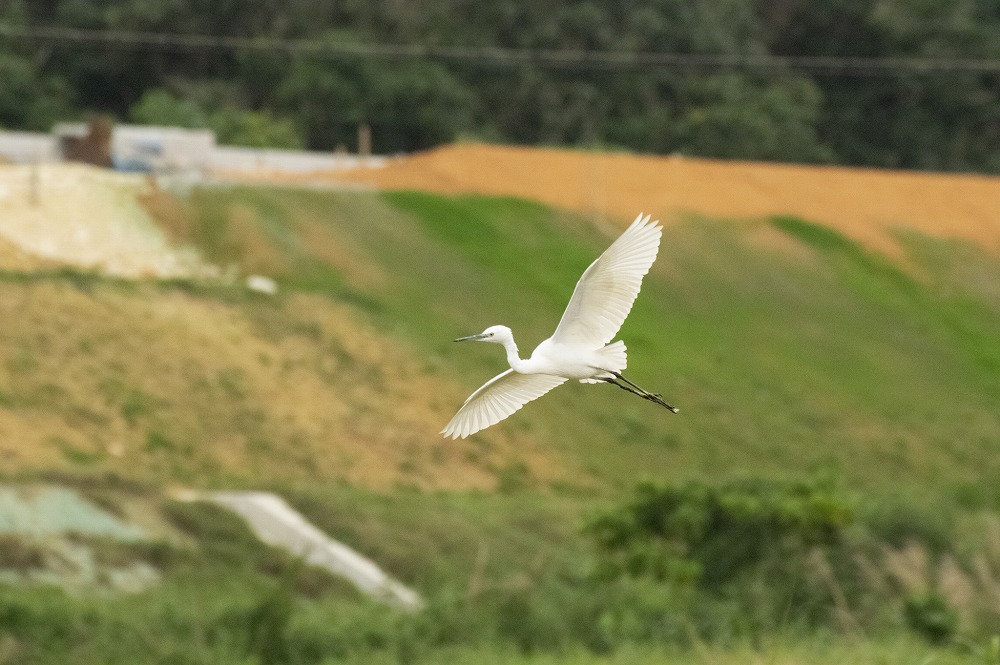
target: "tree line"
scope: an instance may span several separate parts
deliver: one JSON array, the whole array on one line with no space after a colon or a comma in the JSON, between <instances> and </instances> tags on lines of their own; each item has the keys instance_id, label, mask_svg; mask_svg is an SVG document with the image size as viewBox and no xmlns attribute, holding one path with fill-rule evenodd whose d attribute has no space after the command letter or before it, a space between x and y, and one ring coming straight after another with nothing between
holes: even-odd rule
<instances>
[{"instance_id":1,"label":"tree line","mask_svg":"<svg viewBox=\"0 0 1000 665\"><path fill-rule=\"evenodd\" d=\"M355 149L358 125L370 125L375 152L414 151L462 138L514 143L598 147L656 153L916 169L1000 172L1000 68L806 70L792 65L739 67L741 60L768 57L843 57L985 62L1000 60L1000 4L990 0L712 0L492 0L339 0L323 3L300 0L240 2L117 0L0 0L0 69L0 128L46 130L56 121L106 114L122 121L213 128L222 142L256 146ZM137 33L273 39L268 48L236 48L225 43L160 45L126 38ZM671 61L593 66L586 53L707 55L718 58L705 67ZM36 31L50 26L105 32L104 40L59 38ZM541 63L529 53L557 51L581 55L561 63ZM365 45L420 46L428 51L357 50ZM528 57L488 58L490 48L511 49ZM470 57L441 57L445 49L466 49ZM292 40L307 40L317 49L292 48Z\"/></svg>"}]
</instances>

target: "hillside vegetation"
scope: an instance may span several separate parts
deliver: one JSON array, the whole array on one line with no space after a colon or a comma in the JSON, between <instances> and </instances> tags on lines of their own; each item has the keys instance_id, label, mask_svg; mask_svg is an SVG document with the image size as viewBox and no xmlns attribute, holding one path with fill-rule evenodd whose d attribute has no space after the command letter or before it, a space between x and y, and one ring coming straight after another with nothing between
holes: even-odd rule
<instances>
[{"instance_id":1,"label":"hillside vegetation","mask_svg":"<svg viewBox=\"0 0 1000 665\"><path fill-rule=\"evenodd\" d=\"M54 478L80 486L111 507L144 498L199 548L167 543L133 553L165 571L161 586L130 598L69 598L55 591L0 587L0 608L14 618L11 648L24 661L124 662L141 651L153 662L485 662L547 662L558 656L589 662L691 661L840 662L914 660L988 662L1000 588L1000 488L1000 346L1000 259L972 242L896 231L907 261L895 263L827 227L791 216L737 221L688 216L667 225L660 255L621 334L630 347L629 375L682 408L676 416L608 386L567 385L470 440L445 442L437 433L468 393L506 366L495 346L454 346L449 340L501 322L512 327L524 354L552 331L579 275L630 220L597 222L520 198L399 192L373 193L234 187L199 189L183 200L155 191L144 202L166 233L234 276L267 274L280 284L277 296L248 292L241 281L124 280L48 265L0 274L0 427L7 478ZM275 488L324 530L363 551L429 599L429 610L411 618L370 604L327 579L251 543L239 526L206 506L172 503L159 493L176 486Z\"/></svg>"},{"instance_id":2,"label":"hillside vegetation","mask_svg":"<svg viewBox=\"0 0 1000 665\"><path fill-rule=\"evenodd\" d=\"M579 274L619 230L619 224L602 226L522 200L405 193L365 194L255 189L214 189L160 212L168 227L200 246L208 259L277 278L283 292L277 298L248 294L240 288L176 282L143 285L69 273L8 274L3 281L6 420L47 423L8 440L18 465L39 468L56 460L95 468L153 470L171 480L343 477L378 486L400 481L435 487L480 486L510 464L545 486L555 482L603 486L630 482L637 470L673 478L726 476L733 472L835 470L856 485L885 492L908 487L941 498L959 493L995 507L997 489L980 481L997 467L1000 350L992 341L999 324L996 258L968 243L899 234L916 271L907 273L829 229L790 217L737 224L695 218L668 227L660 257L622 334L630 349L630 374L681 405L683 416L669 418L607 387L568 386L469 443L444 444L436 434L466 393L504 367L495 347L451 347L450 339L502 321L513 328L525 354L552 330Z\"/></svg>"}]
</instances>

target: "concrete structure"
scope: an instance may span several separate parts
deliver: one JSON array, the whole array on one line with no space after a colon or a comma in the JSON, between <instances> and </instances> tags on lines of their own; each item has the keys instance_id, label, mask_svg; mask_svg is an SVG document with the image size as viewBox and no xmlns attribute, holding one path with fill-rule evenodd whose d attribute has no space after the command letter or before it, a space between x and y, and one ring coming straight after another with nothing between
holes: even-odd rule
<instances>
[{"instance_id":1,"label":"concrete structure","mask_svg":"<svg viewBox=\"0 0 1000 665\"><path fill-rule=\"evenodd\" d=\"M58 161L61 157L57 140L52 134L33 132L9 131L0 131L0 163L7 162L19 164L44 163Z\"/></svg>"},{"instance_id":2,"label":"concrete structure","mask_svg":"<svg viewBox=\"0 0 1000 665\"><path fill-rule=\"evenodd\" d=\"M278 173L295 175L363 167L380 168L387 163L387 157L333 152L249 148L217 145L215 134L212 130L118 124L113 129L110 150L112 164L116 170L136 172L194 172L204 175L213 171ZM80 143L87 138L89 129L87 123L58 123L50 134L29 132L0 131L0 160L17 164L56 162L66 158L67 146Z\"/></svg>"},{"instance_id":3,"label":"concrete structure","mask_svg":"<svg viewBox=\"0 0 1000 665\"><path fill-rule=\"evenodd\" d=\"M209 169L250 172L256 171L294 174L366 167L378 168L385 165L387 158L378 156L361 156L337 152L299 151L272 149L263 149L226 146L218 146L211 154L209 161Z\"/></svg>"}]
</instances>

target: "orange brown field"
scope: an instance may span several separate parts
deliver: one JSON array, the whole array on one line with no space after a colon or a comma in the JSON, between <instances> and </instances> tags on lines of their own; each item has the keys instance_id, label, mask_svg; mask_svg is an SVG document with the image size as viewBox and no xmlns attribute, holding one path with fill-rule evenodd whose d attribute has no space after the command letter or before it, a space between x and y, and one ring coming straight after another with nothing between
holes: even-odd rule
<instances>
[{"instance_id":1,"label":"orange brown field","mask_svg":"<svg viewBox=\"0 0 1000 665\"><path fill-rule=\"evenodd\" d=\"M896 249L888 230L896 227L913 229L928 235L975 241L1000 253L1000 177L714 160L674 156L656 156L557 149L461 144L448 146L394 160L385 168L314 175L385 189L411 189L445 193L475 193L517 196L575 210L629 220L641 210L669 219L677 214L691 213L724 218L751 218L776 214L797 216L834 227L871 247L890 253Z\"/></svg>"}]
</instances>

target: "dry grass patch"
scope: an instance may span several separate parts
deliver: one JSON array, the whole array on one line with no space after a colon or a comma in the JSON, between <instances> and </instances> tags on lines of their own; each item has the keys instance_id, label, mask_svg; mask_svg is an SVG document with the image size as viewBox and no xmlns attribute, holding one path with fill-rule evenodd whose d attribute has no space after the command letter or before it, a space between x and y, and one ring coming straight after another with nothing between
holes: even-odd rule
<instances>
[{"instance_id":1,"label":"dry grass patch","mask_svg":"<svg viewBox=\"0 0 1000 665\"><path fill-rule=\"evenodd\" d=\"M60 280L26 285L0 284L0 316L10 323L0 333L0 429L8 471L31 469L109 470L165 482L258 484L282 480L340 480L386 489L398 484L428 488L493 488L497 473L514 461L525 464L533 478L545 480L560 466L530 443L500 432L475 444L446 442L437 433L460 398L458 389L424 370L407 350L362 322L354 310L317 296L293 295L279 301L251 300L242 304L227 304L178 291L98 286L88 293Z\"/></svg>"}]
</instances>

